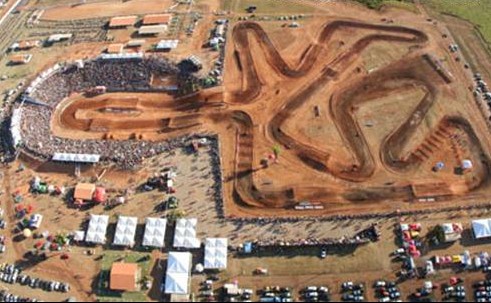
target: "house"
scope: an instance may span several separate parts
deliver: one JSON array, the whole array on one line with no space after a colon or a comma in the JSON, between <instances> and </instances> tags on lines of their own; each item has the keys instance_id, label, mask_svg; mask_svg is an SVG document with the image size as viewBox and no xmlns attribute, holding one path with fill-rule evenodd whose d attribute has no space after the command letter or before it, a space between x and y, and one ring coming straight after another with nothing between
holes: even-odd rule
<instances>
[{"instance_id":1,"label":"house","mask_svg":"<svg viewBox=\"0 0 491 303\"><path fill-rule=\"evenodd\" d=\"M127 291L137 291L137 282L139 279L140 271L137 265L138 264L130 263L115 262L112 265L110 273L110 290Z\"/></svg>"},{"instance_id":2,"label":"house","mask_svg":"<svg viewBox=\"0 0 491 303\"><path fill-rule=\"evenodd\" d=\"M125 28L131 26L132 26L136 23L137 17L135 16L122 16L118 17L114 17L110 19L108 26L111 29L116 29Z\"/></svg>"},{"instance_id":3,"label":"house","mask_svg":"<svg viewBox=\"0 0 491 303\"><path fill-rule=\"evenodd\" d=\"M169 24L171 19L171 14L150 14L145 16L144 16L142 21L142 25L150 25L165 24Z\"/></svg>"},{"instance_id":4,"label":"house","mask_svg":"<svg viewBox=\"0 0 491 303\"><path fill-rule=\"evenodd\" d=\"M84 183L80 183L76 185L73 197L75 200L90 201L93 199L96 188L95 184Z\"/></svg>"}]
</instances>

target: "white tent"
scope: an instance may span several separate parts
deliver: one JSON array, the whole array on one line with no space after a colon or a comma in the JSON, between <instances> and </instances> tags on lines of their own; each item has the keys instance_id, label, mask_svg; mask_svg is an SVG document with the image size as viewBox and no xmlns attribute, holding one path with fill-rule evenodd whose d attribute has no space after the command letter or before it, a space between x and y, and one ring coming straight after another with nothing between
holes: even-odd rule
<instances>
[{"instance_id":1,"label":"white tent","mask_svg":"<svg viewBox=\"0 0 491 303\"><path fill-rule=\"evenodd\" d=\"M158 248L164 247L164 243L167 221L168 220L161 218L146 218L146 222L144 235L143 242L143 246L160 247Z\"/></svg>"},{"instance_id":2,"label":"white tent","mask_svg":"<svg viewBox=\"0 0 491 303\"><path fill-rule=\"evenodd\" d=\"M91 243L104 244L106 241L106 232L108 224L109 218L107 215L91 215L87 232L85 237L85 241Z\"/></svg>"},{"instance_id":3,"label":"white tent","mask_svg":"<svg viewBox=\"0 0 491 303\"><path fill-rule=\"evenodd\" d=\"M187 252L169 252L168 256L166 277L165 282L165 294L187 294L189 291L189 278L191 267L191 263L192 257L191 253Z\"/></svg>"},{"instance_id":4,"label":"white tent","mask_svg":"<svg viewBox=\"0 0 491 303\"><path fill-rule=\"evenodd\" d=\"M73 237L74 241L83 241L83 240L85 237L85 232L83 231L75 231Z\"/></svg>"},{"instance_id":5,"label":"white tent","mask_svg":"<svg viewBox=\"0 0 491 303\"><path fill-rule=\"evenodd\" d=\"M475 238L478 239L484 238L491 237L491 219L478 219L480 220L476 220L472 221L472 227Z\"/></svg>"},{"instance_id":6,"label":"white tent","mask_svg":"<svg viewBox=\"0 0 491 303\"><path fill-rule=\"evenodd\" d=\"M205 269L225 269L227 266L227 248L228 240L225 238L207 238L205 242L205 250L204 265Z\"/></svg>"},{"instance_id":7,"label":"white tent","mask_svg":"<svg viewBox=\"0 0 491 303\"><path fill-rule=\"evenodd\" d=\"M174 241L173 243L174 247L191 248L199 248L201 243L196 237L196 231L197 219L189 219L183 218L177 220L176 225L174 236Z\"/></svg>"},{"instance_id":8,"label":"white tent","mask_svg":"<svg viewBox=\"0 0 491 303\"><path fill-rule=\"evenodd\" d=\"M114 245L127 246L133 246L135 242L134 240L136 231L137 223L137 217L132 217L120 216L117 223L116 230L113 243Z\"/></svg>"},{"instance_id":9,"label":"white tent","mask_svg":"<svg viewBox=\"0 0 491 303\"><path fill-rule=\"evenodd\" d=\"M165 293L168 294L187 294L188 292L188 284L189 278L187 274L179 273L167 273L165 283Z\"/></svg>"}]
</instances>

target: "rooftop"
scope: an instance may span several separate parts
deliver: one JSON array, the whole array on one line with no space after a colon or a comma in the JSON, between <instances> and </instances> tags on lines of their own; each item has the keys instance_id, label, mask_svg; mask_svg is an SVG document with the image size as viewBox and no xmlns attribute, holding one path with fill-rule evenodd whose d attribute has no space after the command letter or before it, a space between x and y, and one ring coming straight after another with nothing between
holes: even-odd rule
<instances>
[{"instance_id":1,"label":"rooftop","mask_svg":"<svg viewBox=\"0 0 491 303\"><path fill-rule=\"evenodd\" d=\"M144 16L142 23L143 25L162 24L167 24L169 23L171 19L171 15L169 14L152 14Z\"/></svg>"},{"instance_id":2,"label":"rooftop","mask_svg":"<svg viewBox=\"0 0 491 303\"><path fill-rule=\"evenodd\" d=\"M129 263L116 262L112 264L110 275L110 289L114 290L135 291L136 289L137 276L138 272L138 268L137 264Z\"/></svg>"},{"instance_id":3,"label":"rooftop","mask_svg":"<svg viewBox=\"0 0 491 303\"><path fill-rule=\"evenodd\" d=\"M110 28L115 27L125 27L134 25L136 23L137 17L135 16L121 16L119 17L114 17L110 19L109 26Z\"/></svg>"},{"instance_id":4,"label":"rooftop","mask_svg":"<svg viewBox=\"0 0 491 303\"><path fill-rule=\"evenodd\" d=\"M80 183L76 185L74 193L74 199L88 200L92 200L96 187L95 184L84 183Z\"/></svg>"}]
</instances>

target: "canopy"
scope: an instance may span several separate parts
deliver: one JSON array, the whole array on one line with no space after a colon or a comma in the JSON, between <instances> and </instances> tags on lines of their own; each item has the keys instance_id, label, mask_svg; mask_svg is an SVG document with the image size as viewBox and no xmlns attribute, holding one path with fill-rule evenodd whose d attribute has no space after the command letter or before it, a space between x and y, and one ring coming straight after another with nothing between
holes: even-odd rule
<instances>
[{"instance_id":1,"label":"canopy","mask_svg":"<svg viewBox=\"0 0 491 303\"><path fill-rule=\"evenodd\" d=\"M95 163L99 162L100 158L100 155L96 154L86 154L64 153L57 153L59 152L53 154L52 160L55 161L69 162L82 163Z\"/></svg>"},{"instance_id":2,"label":"canopy","mask_svg":"<svg viewBox=\"0 0 491 303\"><path fill-rule=\"evenodd\" d=\"M480 220L476 220L472 221L472 227L474 235L476 239L491 237L491 219L478 219Z\"/></svg>"},{"instance_id":3,"label":"canopy","mask_svg":"<svg viewBox=\"0 0 491 303\"><path fill-rule=\"evenodd\" d=\"M101 244L104 244L106 240L105 236L108 224L109 218L107 215L91 215L87 232L85 238L86 242Z\"/></svg>"},{"instance_id":4,"label":"canopy","mask_svg":"<svg viewBox=\"0 0 491 303\"><path fill-rule=\"evenodd\" d=\"M200 248L200 241L196 237L196 231L197 219L189 219L183 218L177 220L176 225L174 236L174 247L191 248Z\"/></svg>"},{"instance_id":5,"label":"canopy","mask_svg":"<svg viewBox=\"0 0 491 303\"><path fill-rule=\"evenodd\" d=\"M132 217L120 216L117 223L115 236L113 243L114 245L127 246L133 246L134 244L135 232L136 234L137 219L136 217Z\"/></svg>"},{"instance_id":6,"label":"canopy","mask_svg":"<svg viewBox=\"0 0 491 303\"><path fill-rule=\"evenodd\" d=\"M164 243L166 230L167 220L162 218L146 218L146 222L143 241L143 246L148 246L162 248L160 247L164 247Z\"/></svg>"},{"instance_id":7,"label":"canopy","mask_svg":"<svg viewBox=\"0 0 491 303\"><path fill-rule=\"evenodd\" d=\"M227 246L228 240L225 238L207 238L205 242L205 248L204 267L207 269L225 269L227 266Z\"/></svg>"},{"instance_id":8,"label":"canopy","mask_svg":"<svg viewBox=\"0 0 491 303\"><path fill-rule=\"evenodd\" d=\"M188 292L188 284L189 278L187 274L177 273L167 273L165 281L165 293L168 294L187 294Z\"/></svg>"},{"instance_id":9,"label":"canopy","mask_svg":"<svg viewBox=\"0 0 491 303\"><path fill-rule=\"evenodd\" d=\"M168 256L166 277L165 282L165 294L187 294L189 291L188 287L189 283L189 278L191 267L191 263L192 257L191 253L187 252L169 252Z\"/></svg>"}]
</instances>

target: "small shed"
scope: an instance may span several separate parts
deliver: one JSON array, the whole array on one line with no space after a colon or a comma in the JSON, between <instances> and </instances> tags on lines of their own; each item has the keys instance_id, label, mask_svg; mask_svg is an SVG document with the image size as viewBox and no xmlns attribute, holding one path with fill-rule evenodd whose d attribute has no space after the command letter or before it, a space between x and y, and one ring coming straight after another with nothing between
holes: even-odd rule
<instances>
[{"instance_id":1,"label":"small shed","mask_svg":"<svg viewBox=\"0 0 491 303\"><path fill-rule=\"evenodd\" d=\"M110 275L110 290L131 291L137 291L137 283L139 275L139 269L137 264L132 263L128 263L116 262L112 264Z\"/></svg>"},{"instance_id":2,"label":"small shed","mask_svg":"<svg viewBox=\"0 0 491 303\"><path fill-rule=\"evenodd\" d=\"M95 184L85 183L80 183L76 185L74 193L74 196L73 196L75 200L90 201L93 199L96 188Z\"/></svg>"}]
</instances>

